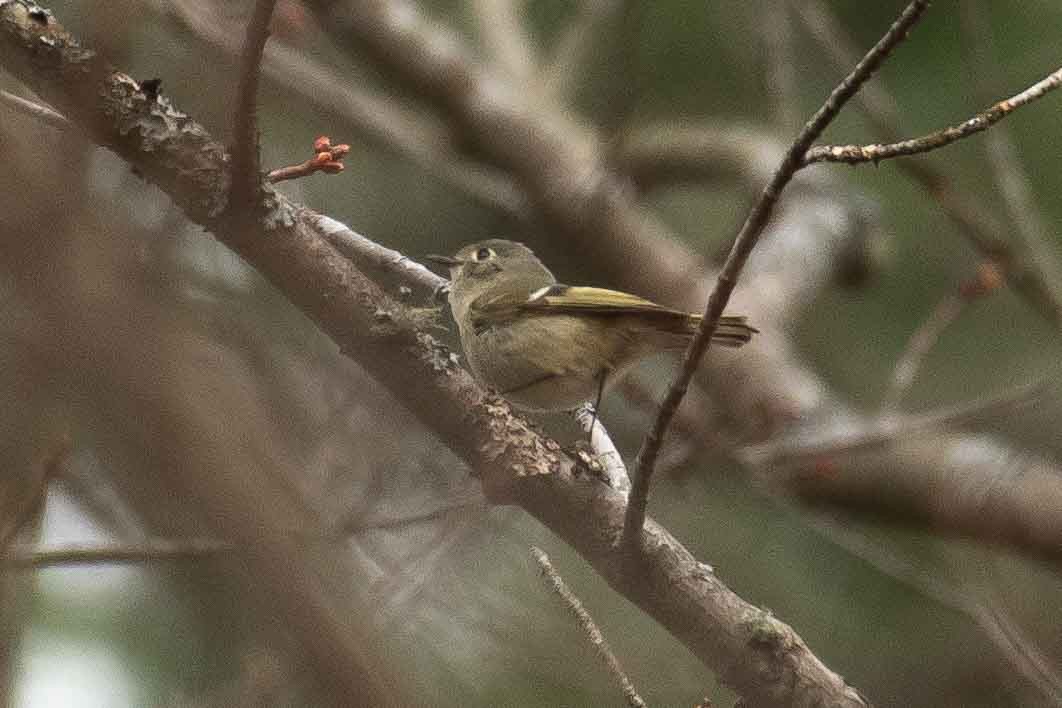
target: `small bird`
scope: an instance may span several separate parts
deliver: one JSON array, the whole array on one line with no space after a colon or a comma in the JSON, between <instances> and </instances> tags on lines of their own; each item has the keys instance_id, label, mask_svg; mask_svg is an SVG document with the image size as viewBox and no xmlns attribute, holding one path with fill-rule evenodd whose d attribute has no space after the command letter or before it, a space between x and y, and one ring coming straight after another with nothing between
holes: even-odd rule
<instances>
[{"instance_id":1,"label":"small bird","mask_svg":"<svg viewBox=\"0 0 1062 708\"><path fill-rule=\"evenodd\" d=\"M498 238L466 245L453 256L430 255L426 259L450 268L449 302L467 360L475 377L518 407L536 411L569 411L594 400L596 409L604 392L641 359L662 351L681 351L689 344L702 319L700 315L673 310L624 292L599 288L561 285L529 248L519 243ZM744 316L722 316L712 342L736 348L748 342L757 330L747 324Z\"/></svg>"}]
</instances>

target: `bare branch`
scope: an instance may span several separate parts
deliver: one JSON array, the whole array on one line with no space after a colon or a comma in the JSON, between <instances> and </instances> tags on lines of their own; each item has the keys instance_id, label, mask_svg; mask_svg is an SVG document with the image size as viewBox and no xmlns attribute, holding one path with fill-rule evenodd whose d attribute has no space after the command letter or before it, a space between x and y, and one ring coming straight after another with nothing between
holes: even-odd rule
<instances>
[{"instance_id":1,"label":"bare branch","mask_svg":"<svg viewBox=\"0 0 1062 708\"><path fill-rule=\"evenodd\" d=\"M995 213L955 188L949 176L926 160L900 159L897 163L899 169L923 186L958 229L980 254L997 262L1006 269L1008 280L1014 288L1040 315L1057 327L1062 325L1062 297L1057 296L1053 284L1056 280L1036 262L1030 262L1008 244L1006 236L1012 231L998 220ZM819 43L836 66L843 70L848 67L857 55L839 23L826 4L816 0L801 0L795 3L796 13L810 33ZM879 85L871 84L858 94L858 103L865 117L883 143L894 143L903 139L899 127L902 123L900 110L895 100Z\"/></svg>"},{"instance_id":2,"label":"bare branch","mask_svg":"<svg viewBox=\"0 0 1062 708\"><path fill-rule=\"evenodd\" d=\"M2 562L12 568L30 568L41 569L60 566L143 563L171 560L187 560L233 552L237 549L235 544L211 539L185 539L179 540L148 539L133 544L117 545L113 544L99 545L73 544L51 549L18 549Z\"/></svg>"},{"instance_id":3,"label":"bare branch","mask_svg":"<svg viewBox=\"0 0 1062 708\"><path fill-rule=\"evenodd\" d=\"M829 455L812 460L808 464L774 476L773 481L813 505L831 504L872 514L877 518L922 525L958 536L977 539L985 543L1011 546L1055 564L1062 562L1062 494L1057 469L1052 461L1010 448L989 436L940 435L922 438L897 437L889 447L890 454L859 456L842 461ZM936 466L927 469L921 460L932 454L938 458ZM842 473L840 464L848 465Z\"/></svg>"},{"instance_id":4,"label":"bare branch","mask_svg":"<svg viewBox=\"0 0 1062 708\"><path fill-rule=\"evenodd\" d=\"M574 616L584 634L622 689L627 704L633 708L645 708L645 704L600 630L577 596L572 592L552 565L546 553L537 547L531 546L531 553L552 590L565 604L570 613Z\"/></svg>"},{"instance_id":5,"label":"bare branch","mask_svg":"<svg viewBox=\"0 0 1062 708\"><path fill-rule=\"evenodd\" d=\"M646 435L636 460L629 506L626 515L624 536L627 546L635 547L645 517L649 488L655 462L667 430L710 343L711 339L746 262L764 230L782 191L802 165L805 155L812 143L830 123L846 103L906 36L928 7L928 0L914 0L904 10L886 33L835 89L812 118L804 127L751 211L736 239L707 304L703 320L683 359L681 370L669 389L651 428Z\"/></svg>"},{"instance_id":6,"label":"bare branch","mask_svg":"<svg viewBox=\"0 0 1062 708\"><path fill-rule=\"evenodd\" d=\"M894 368L891 380L882 401L881 408L884 414L896 412L903 397L910 388L925 357L932 349L945 329L953 323L965 308L967 302L956 294L950 293L939 301L934 309L911 335L903 351Z\"/></svg>"},{"instance_id":7,"label":"bare branch","mask_svg":"<svg viewBox=\"0 0 1062 708\"><path fill-rule=\"evenodd\" d=\"M537 60L523 15L523 0L468 0L468 5L480 35L493 63L501 67L519 82L525 82L531 77L537 68Z\"/></svg>"},{"instance_id":8,"label":"bare branch","mask_svg":"<svg viewBox=\"0 0 1062 708\"><path fill-rule=\"evenodd\" d=\"M994 263L986 262L981 265L976 276L961 286L958 293L949 294L942 299L927 318L911 336L900 358L895 366L891 382L882 402L882 411L887 414L895 411L906 392L911 385L924 358L932 349L945 329L957 318L969 303L996 291L1003 285L1003 275Z\"/></svg>"},{"instance_id":9,"label":"bare branch","mask_svg":"<svg viewBox=\"0 0 1062 708\"><path fill-rule=\"evenodd\" d=\"M1043 399L1048 389L1046 380L1016 387L1000 395L917 414L900 416L884 415L859 428L843 430L829 430L824 432L806 431L791 437L774 439L762 444L749 446L736 451L736 455L744 464L764 469L779 466L795 466L812 464L817 461L870 452L945 429L969 425L992 418L1015 413ZM986 527L985 534L989 536L994 532Z\"/></svg>"},{"instance_id":10,"label":"bare branch","mask_svg":"<svg viewBox=\"0 0 1062 708\"><path fill-rule=\"evenodd\" d=\"M245 40L240 59L240 78L237 90L233 122L233 143L231 155L232 163L229 211L235 215L239 209L239 218L254 219L251 215L256 210L261 183L257 126L257 99L262 59L276 0L257 0L252 16L247 26Z\"/></svg>"},{"instance_id":11,"label":"bare branch","mask_svg":"<svg viewBox=\"0 0 1062 708\"><path fill-rule=\"evenodd\" d=\"M593 250L600 267L632 289L659 292L660 283L677 285L678 299L706 297L695 254L664 235L650 213L631 208L631 200L619 201L605 177L588 192L570 156L592 155L577 127L564 126L562 116L524 105L451 42L433 36L433 26L411 14L411 22L396 26L371 3L356 3L357 22L338 23L347 29L344 36L372 50L380 63L413 84L427 83L430 92L476 143L523 178L533 191L543 193L542 211L569 240L570 248ZM721 356L711 362L710 385L725 406L725 413L746 440L784 429L793 420L837 422L839 427L863 429L867 422L840 404L822 380L804 366L789 339L766 327L759 341L732 359ZM744 290L736 295L741 307L756 313L756 324L781 322L807 301L832 270L837 253L860 215L854 216L816 191L805 191L802 203L785 203L772 238L761 243L753 259L755 280L746 277ZM901 445L891 452L891 463L910 471L909 482L972 474L986 475L985 483L996 474L990 462L1008 458L1010 449L993 440L938 433L938 444L919 444L920 458ZM821 490L823 502L832 503L844 499L826 485L800 488L805 500ZM1029 553L1040 554L1039 546L1023 543L1037 535L1012 533L1004 540ZM976 467L949 452L959 447L978 451ZM966 528L947 529L951 517L936 517L934 529L966 534ZM422 46L447 46L446 56L425 55ZM839 470L832 480L837 489L848 485L847 470ZM1037 513L1018 513L1012 518L1018 523L1037 518ZM1014 497L1012 503L1030 505L1034 500ZM508 150L519 142L526 150ZM630 269L631 260L645 266ZM923 496L937 493L927 488Z\"/></svg>"},{"instance_id":12,"label":"bare branch","mask_svg":"<svg viewBox=\"0 0 1062 708\"><path fill-rule=\"evenodd\" d=\"M1042 97L1062 85L1062 67L1021 92L999 102L961 123L920 137L887 144L853 145L819 145L808 150L803 160L804 166L820 162L839 162L850 164L869 162L877 163L883 160L929 152L983 131L1000 121L1014 111Z\"/></svg>"},{"instance_id":13,"label":"bare branch","mask_svg":"<svg viewBox=\"0 0 1062 708\"><path fill-rule=\"evenodd\" d=\"M5 90L0 90L0 103L23 114L36 118L49 125L62 129L70 128L70 122L63 116L49 107L15 95Z\"/></svg>"},{"instance_id":14,"label":"bare branch","mask_svg":"<svg viewBox=\"0 0 1062 708\"><path fill-rule=\"evenodd\" d=\"M245 553L250 550L233 542L209 538L163 539L150 538L131 543L73 544L55 548L27 548L15 547L0 563L12 568L31 568L40 569L59 566L113 564L146 563L161 561L194 559L233 553ZM314 534L294 530L290 535L292 541L303 543L320 542L337 542L366 532L394 530L442 520L455 514L464 513L483 505L478 501L465 501L447 505L425 512L406 516L363 519L354 519L342 525L335 534Z\"/></svg>"}]
</instances>

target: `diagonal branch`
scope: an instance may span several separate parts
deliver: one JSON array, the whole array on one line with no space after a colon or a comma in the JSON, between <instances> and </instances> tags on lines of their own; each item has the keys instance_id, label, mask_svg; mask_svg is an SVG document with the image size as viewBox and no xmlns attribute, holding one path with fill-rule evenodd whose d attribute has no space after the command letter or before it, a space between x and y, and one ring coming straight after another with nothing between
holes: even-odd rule
<instances>
[{"instance_id":1,"label":"diagonal branch","mask_svg":"<svg viewBox=\"0 0 1062 708\"><path fill-rule=\"evenodd\" d=\"M634 708L645 708L646 704L639 694L592 617L553 566L546 553L536 546L531 546L531 552L543 575L553 591L565 604L569 611L575 618L584 633L615 679L620 685L628 705Z\"/></svg>"},{"instance_id":2,"label":"diagonal branch","mask_svg":"<svg viewBox=\"0 0 1062 708\"><path fill-rule=\"evenodd\" d=\"M147 563L170 560L187 560L236 553L249 554L253 549L230 541L204 537L177 539L150 538L131 543L83 544L71 544L58 547L30 548L15 547L0 564L12 568L29 568L40 569L52 567L80 565ZM456 513L466 512L478 506L477 502L468 501L449 504L424 512L401 517L360 520L353 520L340 526L335 533L319 535L293 531L290 536L293 541L312 543L341 541L349 537L373 531L393 530L442 520Z\"/></svg>"},{"instance_id":3,"label":"diagonal branch","mask_svg":"<svg viewBox=\"0 0 1062 708\"><path fill-rule=\"evenodd\" d=\"M62 129L71 128L70 124L65 117L48 107L25 98L13 94L7 91L0 90L0 103L18 112L38 119L51 126Z\"/></svg>"},{"instance_id":4,"label":"diagonal branch","mask_svg":"<svg viewBox=\"0 0 1062 708\"><path fill-rule=\"evenodd\" d=\"M667 431L707 348L748 258L763 232L782 192L800 168L805 155L813 142L837 115L842 107L870 77L898 44L903 41L928 7L928 0L914 0L904 10L886 33L835 89L797 137L751 211L737 237L710 296L702 322L684 357L681 370L671 386L650 429L647 433L636 459L629 505L626 514L624 534L625 542L634 547L644 522L650 484L657 456Z\"/></svg>"},{"instance_id":5,"label":"diagonal branch","mask_svg":"<svg viewBox=\"0 0 1062 708\"><path fill-rule=\"evenodd\" d=\"M806 165L822 162L839 162L849 164L872 162L876 163L888 159L925 153L948 145L985 130L1002 120L1016 110L1033 102L1062 85L1062 67L1024 90L1007 99L1002 100L959 124L919 137L886 144L852 145L819 145L808 150L801 164Z\"/></svg>"}]
</instances>

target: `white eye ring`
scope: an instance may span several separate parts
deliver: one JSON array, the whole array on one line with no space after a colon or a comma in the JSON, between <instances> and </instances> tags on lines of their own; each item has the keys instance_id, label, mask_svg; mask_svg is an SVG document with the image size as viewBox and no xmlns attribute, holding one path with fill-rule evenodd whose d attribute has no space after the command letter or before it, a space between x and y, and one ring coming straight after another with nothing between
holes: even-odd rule
<instances>
[{"instance_id":1,"label":"white eye ring","mask_svg":"<svg viewBox=\"0 0 1062 708\"><path fill-rule=\"evenodd\" d=\"M486 247L481 247L473 255L473 259L478 262L488 260L496 255L495 251L493 249Z\"/></svg>"}]
</instances>

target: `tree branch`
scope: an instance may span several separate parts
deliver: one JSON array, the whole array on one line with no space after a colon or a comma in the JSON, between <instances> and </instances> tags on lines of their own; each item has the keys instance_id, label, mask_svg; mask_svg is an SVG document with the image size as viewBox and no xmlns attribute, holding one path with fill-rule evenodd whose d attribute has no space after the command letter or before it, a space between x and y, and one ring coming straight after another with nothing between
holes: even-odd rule
<instances>
[{"instance_id":1,"label":"tree branch","mask_svg":"<svg viewBox=\"0 0 1062 708\"><path fill-rule=\"evenodd\" d=\"M894 369L890 384L883 397L881 408L885 414L897 412L901 401L913 382L922 363L934 346L945 329L951 325L969 304L999 290L1004 281L999 268L992 262L987 262L978 267L976 275L960 285L956 292L949 293L937 303L934 309L910 337Z\"/></svg>"},{"instance_id":2,"label":"tree branch","mask_svg":"<svg viewBox=\"0 0 1062 708\"><path fill-rule=\"evenodd\" d=\"M232 553L248 553L252 550L234 542L211 538L197 538L175 539L150 538L131 543L85 544L71 544L55 548L23 548L16 546L0 563L11 568L30 568L39 569L62 566L81 565L144 563L171 560L186 560ZM396 518L354 519L342 525L335 534L316 535L299 532L291 532L291 540L298 542L334 542L371 531L393 530L444 519L458 512L466 512L480 504L471 501L454 503L425 512Z\"/></svg>"},{"instance_id":3,"label":"tree branch","mask_svg":"<svg viewBox=\"0 0 1062 708\"><path fill-rule=\"evenodd\" d=\"M680 372L671 385L655 419L643 442L635 462L630 500L626 516L624 538L627 545L635 546L645 517L649 488L656 459L670 423L674 417L705 352L747 260L763 232L782 191L800 168L805 155L812 143L838 114L841 108L870 77L898 44L903 41L928 7L928 0L914 0L904 10L886 33L835 89L797 137L751 211L737 237L709 298L704 317L684 356Z\"/></svg>"},{"instance_id":4,"label":"tree branch","mask_svg":"<svg viewBox=\"0 0 1062 708\"><path fill-rule=\"evenodd\" d=\"M994 213L956 188L949 177L927 160L901 159L896 163L899 169L925 188L960 232L980 254L997 262L1006 269L1009 282L1038 314L1056 327L1062 326L1062 300L1055 291L1050 268L1043 268L1039 262L1031 261L1008 243L1010 228L1001 223ZM825 4L817 0L801 0L795 3L796 14L836 66L845 70L857 55L836 18ZM858 101L864 115L882 142L891 143L901 140L901 113L895 100L880 86L871 84L858 94Z\"/></svg>"},{"instance_id":5,"label":"tree branch","mask_svg":"<svg viewBox=\"0 0 1062 708\"><path fill-rule=\"evenodd\" d=\"M62 129L66 129L71 127L69 123L65 117L48 107L30 100L15 95L0 89L0 103L18 112L35 118L49 125Z\"/></svg>"},{"instance_id":6,"label":"tree branch","mask_svg":"<svg viewBox=\"0 0 1062 708\"><path fill-rule=\"evenodd\" d=\"M234 552L238 549L234 543L205 538L176 540L162 539L150 539L130 544L105 544L101 545L71 544L60 548L16 549L9 557L3 560L3 564L10 568L23 569L31 568L38 569L75 565L122 564L194 559Z\"/></svg>"},{"instance_id":7,"label":"tree branch","mask_svg":"<svg viewBox=\"0 0 1062 708\"><path fill-rule=\"evenodd\" d=\"M959 124L922 136L888 144L850 145L818 145L807 151L802 164L808 165L820 162L839 162L849 164L872 162L876 163L888 159L925 153L945 146L985 130L1003 119L1016 110L1033 102L1062 85L1062 67L1021 92L999 102Z\"/></svg>"},{"instance_id":8,"label":"tree branch","mask_svg":"<svg viewBox=\"0 0 1062 708\"><path fill-rule=\"evenodd\" d=\"M244 45L240 59L240 77L236 95L233 125L233 144L231 154L232 164L229 211L249 224L253 224L261 184L257 124L257 99L263 52L269 35L269 28L276 0L257 0L252 16L247 27Z\"/></svg>"},{"instance_id":9,"label":"tree branch","mask_svg":"<svg viewBox=\"0 0 1062 708\"><path fill-rule=\"evenodd\" d=\"M565 604L570 613L574 616L580 627L621 688L628 705L634 708L645 708L646 704L639 694L592 617L575 594L570 589L552 565L546 553L537 547L531 546L531 553L552 590Z\"/></svg>"}]
</instances>

